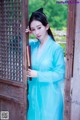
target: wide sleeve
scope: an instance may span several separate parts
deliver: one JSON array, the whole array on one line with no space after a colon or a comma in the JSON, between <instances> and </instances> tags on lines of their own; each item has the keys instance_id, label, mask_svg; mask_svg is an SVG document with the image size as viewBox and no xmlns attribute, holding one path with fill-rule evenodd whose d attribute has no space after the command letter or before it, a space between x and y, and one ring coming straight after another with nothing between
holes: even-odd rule
<instances>
[{"instance_id":1,"label":"wide sleeve","mask_svg":"<svg viewBox=\"0 0 80 120\"><path fill-rule=\"evenodd\" d=\"M63 81L65 77L65 66L64 57L63 50L60 46L55 52L54 56L53 54L53 59L54 63L53 61L54 66L54 70L44 72L46 71L42 72L44 71L38 71L38 81L41 82L56 82Z\"/></svg>"}]
</instances>

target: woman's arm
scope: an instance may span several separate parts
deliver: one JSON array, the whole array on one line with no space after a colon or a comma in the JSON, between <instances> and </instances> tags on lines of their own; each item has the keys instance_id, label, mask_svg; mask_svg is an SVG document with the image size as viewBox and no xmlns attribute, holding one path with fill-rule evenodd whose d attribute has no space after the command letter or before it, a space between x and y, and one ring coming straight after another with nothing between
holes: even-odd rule
<instances>
[{"instance_id":1,"label":"woman's arm","mask_svg":"<svg viewBox=\"0 0 80 120\"><path fill-rule=\"evenodd\" d=\"M55 67L53 71L48 71L44 72L38 71L38 81L43 82L55 82L64 80L65 76L65 66L64 57L63 50L60 46L60 48L56 50L55 54L53 60L54 58L54 61Z\"/></svg>"}]
</instances>

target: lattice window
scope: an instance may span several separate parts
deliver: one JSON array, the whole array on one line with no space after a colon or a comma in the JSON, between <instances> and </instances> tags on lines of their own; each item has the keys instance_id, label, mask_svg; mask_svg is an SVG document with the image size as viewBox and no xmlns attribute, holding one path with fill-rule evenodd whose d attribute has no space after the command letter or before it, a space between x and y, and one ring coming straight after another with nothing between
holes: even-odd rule
<instances>
[{"instance_id":1,"label":"lattice window","mask_svg":"<svg viewBox=\"0 0 80 120\"><path fill-rule=\"evenodd\" d=\"M20 0L0 0L0 79L12 80L21 81L22 81L22 39L21 30L22 14L22 1Z\"/></svg>"}]
</instances>

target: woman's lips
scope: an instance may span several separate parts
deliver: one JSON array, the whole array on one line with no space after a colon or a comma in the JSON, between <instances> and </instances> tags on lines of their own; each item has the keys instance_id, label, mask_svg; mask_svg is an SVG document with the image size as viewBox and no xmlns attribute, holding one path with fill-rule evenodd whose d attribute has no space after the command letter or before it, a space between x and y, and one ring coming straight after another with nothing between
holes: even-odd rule
<instances>
[{"instance_id":1,"label":"woman's lips","mask_svg":"<svg viewBox=\"0 0 80 120\"><path fill-rule=\"evenodd\" d=\"M36 37L39 38L42 36L40 35L38 36Z\"/></svg>"}]
</instances>

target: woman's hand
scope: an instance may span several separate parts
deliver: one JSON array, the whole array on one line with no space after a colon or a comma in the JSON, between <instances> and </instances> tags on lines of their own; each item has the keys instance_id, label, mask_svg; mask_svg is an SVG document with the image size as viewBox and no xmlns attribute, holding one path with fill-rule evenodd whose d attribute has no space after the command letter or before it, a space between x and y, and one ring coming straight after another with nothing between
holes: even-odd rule
<instances>
[{"instance_id":1,"label":"woman's hand","mask_svg":"<svg viewBox=\"0 0 80 120\"><path fill-rule=\"evenodd\" d=\"M30 29L28 28L30 27L27 27L25 32L31 34L32 33Z\"/></svg>"},{"instance_id":2,"label":"woman's hand","mask_svg":"<svg viewBox=\"0 0 80 120\"><path fill-rule=\"evenodd\" d=\"M27 74L28 77L33 77L33 78L37 77L37 71L35 70L28 69Z\"/></svg>"}]
</instances>

